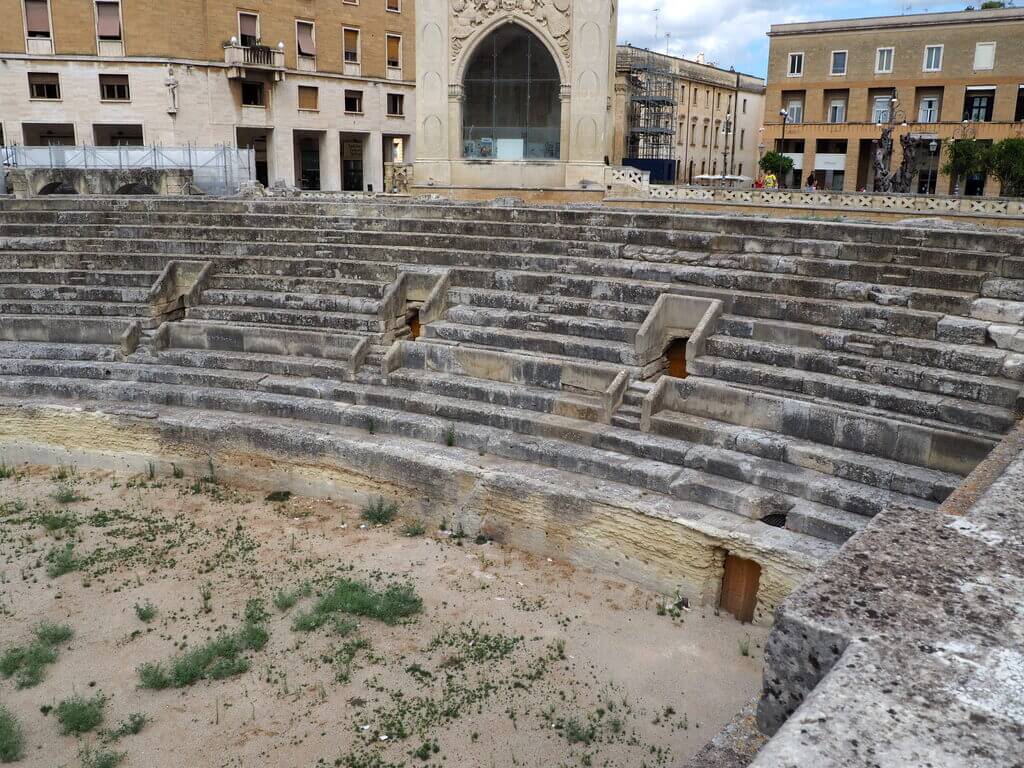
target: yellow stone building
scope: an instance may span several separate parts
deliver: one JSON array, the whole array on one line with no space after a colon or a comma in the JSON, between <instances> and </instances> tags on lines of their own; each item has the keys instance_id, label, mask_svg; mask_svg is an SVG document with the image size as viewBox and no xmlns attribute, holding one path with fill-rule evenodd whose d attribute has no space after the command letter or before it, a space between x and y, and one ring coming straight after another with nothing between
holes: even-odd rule
<instances>
[{"instance_id":1,"label":"yellow stone building","mask_svg":"<svg viewBox=\"0 0 1024 768\"><path fill-rule=\"evenodd\" d=\"M217 0L0 0L0 142L30 145L151 145L208 147L223 144L255 148L257 177L266 184L279 179L307 189L382 191L385 162L412 162L415 146L415 0L247 0L239 4Z\"/></svg>"},{"instance_id":2,"label":"yellow stone building","mask_svg":"<svg viewBox=\"0 0 1024 768\"><path fill-rule=\"evenodd\" d=\"M770 31L770 50L765 111L765 144L792 156L796 170L789 184L803 186L812 173L819 188L851 191L874 188L873 153L884 126L893 122L896 138L892 167L898 166L903 156L898 137L909 132L917 145L917 166L913 192L946 194L954 191L958 183L940 172L947 143L961 136L993 141L1024 133L1024 9L1010 8L773 25ZM998 195L998 181L979 177L961 180L965 194Z\"/></svg>"}]
</instances>

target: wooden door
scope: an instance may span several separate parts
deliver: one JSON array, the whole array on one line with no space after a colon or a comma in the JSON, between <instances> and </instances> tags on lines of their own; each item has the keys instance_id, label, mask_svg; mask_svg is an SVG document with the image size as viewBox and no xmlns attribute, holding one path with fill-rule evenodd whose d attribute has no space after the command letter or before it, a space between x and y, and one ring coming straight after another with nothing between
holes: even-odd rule
<instances>
[{"instance_id":1,"label":"wooden door","mask_svg":"<svg viewBox=\"0 0 1024 768\"><path fill-rule=\"evenodd\" d=\"M761 569L759 564L751 560L744 559L730 554L725 559L720 601L720 609L731 614L741 622L752 622L756 605Z\"/></svg>"}]
</instances>

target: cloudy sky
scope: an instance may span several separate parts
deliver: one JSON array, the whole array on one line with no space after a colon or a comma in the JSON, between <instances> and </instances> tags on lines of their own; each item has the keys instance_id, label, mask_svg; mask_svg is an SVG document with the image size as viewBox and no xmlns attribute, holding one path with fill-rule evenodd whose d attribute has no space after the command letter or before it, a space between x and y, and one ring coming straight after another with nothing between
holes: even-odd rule
<instances>
[{"instance_id":1,"label":"cloudy sky","mask_svg":"<svg viewBox=\"0 0 1024 768\"><path fill-rule=\"evenodd\" d=\"M707 60L727 68L732 66L741 71L761 76L765 74L768 44L765 34L772 23L898 14L909 12L960 10L970 3L965 0L950 3L937 0L818 0L620 0L618 41L665 52L667 42L669 54L691 57L703 51ZM660 12L656 26L654 10L658 7ZM666 32L672 35L666 42Z\"/></svg>"}]
</instances>

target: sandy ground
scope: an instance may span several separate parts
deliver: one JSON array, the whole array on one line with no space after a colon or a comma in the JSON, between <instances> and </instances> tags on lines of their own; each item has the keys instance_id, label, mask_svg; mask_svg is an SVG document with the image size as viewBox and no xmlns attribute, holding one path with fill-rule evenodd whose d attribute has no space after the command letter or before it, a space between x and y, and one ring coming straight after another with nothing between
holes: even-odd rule
<instances>
[{"instance_id":1,"label":"sandy ground","mask_svg":"<svg viewBox=\"0 0 1024 768\"><path fill-rule=\"evenodd\" d=\"M358 507L314 499L265 500L265 494L187 478L128 478L97 472L60 478L52 468L19 468L18 475L0 480L0 651L31 642L32 628L42 619L69 625L75 633L36 686L18 689L16 677L0 681L0 702L17 715L25 734L24 767L82 766L81 750L100 747L127 754L122 765L167 768L207 766L344 766L351 768L410 766L675 766L697 751L759 689L764 628L743 626L708 609L659 612L665 598L598 575L439 530L404 536L401 518L384 527L363 527ZM245 653L250 669L223 680L202 679L188 687L153 690L140 688L139 664L164 662L240 625L248 599L265 600L269 641L262 649ZM410 583L423 601L423 612L396 626L356 616L354 625L296 632L291 623L339 578L365 580L379 590L392 583ZM74 694L107 696L104 724L80 737L61 735L55 712L48 709ZM76 569L56 577L47 576L48 554L72 542ZM273 605L274 594L309 582L313 593L284 612ZM107 733L132 713L144 713L149 721L139 733L114 739ZM135 607L149 602L157 609L149 623L138 618ZM80 499L58 501L60 487L74 491Z\"/></svg>"}]
</instances>

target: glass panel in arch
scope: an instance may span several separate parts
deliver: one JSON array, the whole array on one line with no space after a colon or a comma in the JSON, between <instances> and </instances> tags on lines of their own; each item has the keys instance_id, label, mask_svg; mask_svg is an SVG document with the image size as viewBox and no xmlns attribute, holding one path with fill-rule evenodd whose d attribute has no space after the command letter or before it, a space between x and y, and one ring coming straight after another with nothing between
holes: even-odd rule
<instances>
[{"instance_id":1,"label":"glass panel in arch","mask_svg":"<svg viewBox=\"0 0 1024 768\"><path fill-rule=\"evenodd\" d=\"M526 155L526 144L527 133L525 118L528 108L528 84L526 80L500 80L495 82L495 108L494 112L495 158L501 160L522 160Z\"/></svg>"},{"instance_id":2,"label":"glass panel in arch","mask_svg":"<svg viewBox=\"0 0 1024 768\"><path fill-rule=\"evenodd\" d=\"M493 108L494 104L494 83L490 80L485 81L466 81L465 86L465 97L463 117L464 133L464 156L472 158L493 158L494 138L493 128L494 122Z\"/></svg>"},{"instance_id":3,"label":"glass panel in arch","mask_svg":"<svg viewBox=\"0 0 1024 768\"><path fill-rule=\"evenodd\" d=\"M560 157L560 105L560 83L556 81L531 81L528 108L527 147L526 156L530 159L556 159Z\"/></svg>"}]
</instances>

